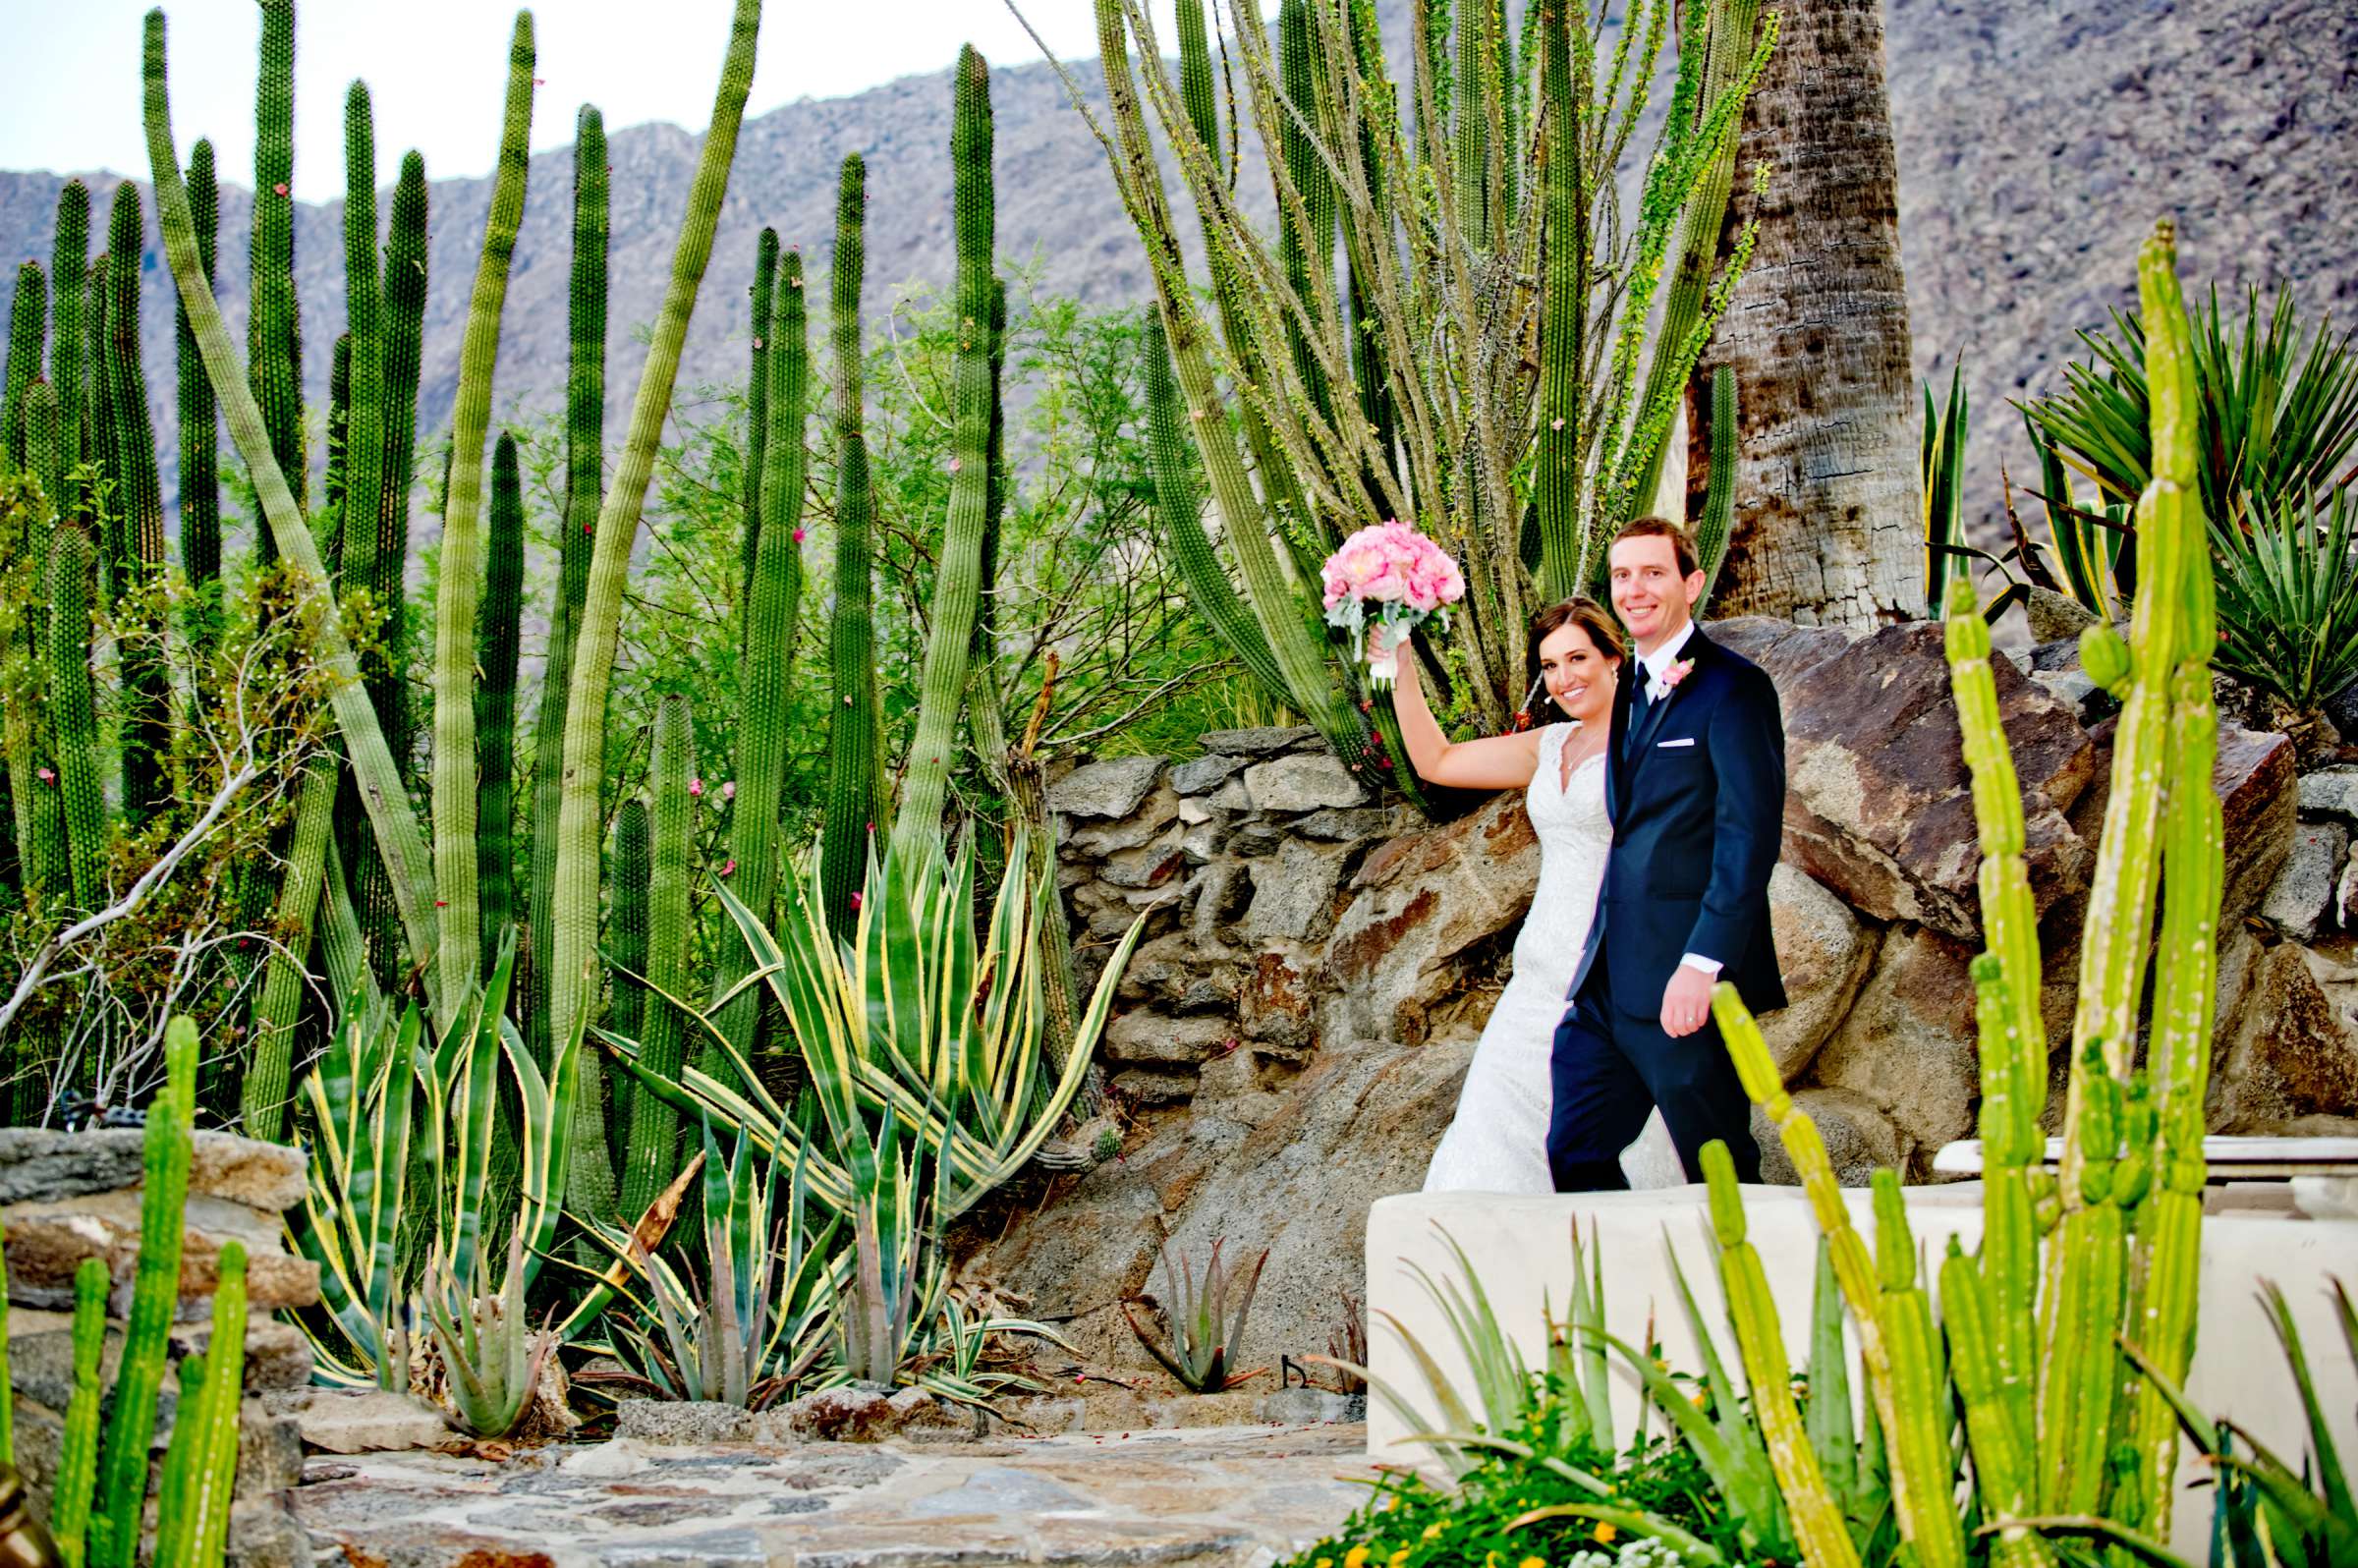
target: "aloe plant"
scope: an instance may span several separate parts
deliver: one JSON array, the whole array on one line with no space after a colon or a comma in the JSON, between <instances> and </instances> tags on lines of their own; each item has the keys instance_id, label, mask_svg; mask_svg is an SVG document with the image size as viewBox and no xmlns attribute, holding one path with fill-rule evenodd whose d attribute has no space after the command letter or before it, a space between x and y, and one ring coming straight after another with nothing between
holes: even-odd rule
<instances>
[{"instance_id":1,"label":"aloe plant","mask_svg":"<svg viewBox=\"0 0 2358 1568\"><path fill-rule=\"evenodd\" d=\"M2218 564L2219 666L2274 693L2297 707L2313 708L2358 680L2358 575L2349 570L2353 543L2358 541L2358 509L2344 486L2321 505L2304 493L2252 502L2242 529L2212 526L2211 536Z\"/></svg>"},{"instance_id":2,"label":"aloe plant","mask_svg":"<svg viewBox=\"0 0 2358 1568\"><path fill-rule=\"evenodd\" d=\"M1245 1326L1267 1254L1265 1248L1243 1267L1222 1267L1222 1240L1213 1241L1201 1277L1194 1273L1184 1252L1166 1240L1159 1254L1166 1292L1160 1304L1168 1344L1159 1343L1138 1316L1134 1300L1123 1300L1121 1310L1140 1342L1158 1363L1193 1393L1215 1393L1237 1385L1266 1371L1237 1372Z\"/></svg>"},{"instance_id":3,"label":"aloe plant","mask_svg":"<svg viewBox=\"0 0 2358 1568\"><path fill-rule=\"evenodd\" d=\"M453 1407L464 1428L477 1437L500 1438L515 1430L532 1407L545 1366L559 1343L555 1332L531 1328L526 1293L530 1278L524 1252L525 1225L521 1219L512 1227L499 1287L491 1291L479 1232L474 1239L474 1253L468 1269L475 1283L462 1285L451 1259L437 1247L428 1263L423 1295L428 1319L448 1378Z\"/></svg>"}]
</instances>

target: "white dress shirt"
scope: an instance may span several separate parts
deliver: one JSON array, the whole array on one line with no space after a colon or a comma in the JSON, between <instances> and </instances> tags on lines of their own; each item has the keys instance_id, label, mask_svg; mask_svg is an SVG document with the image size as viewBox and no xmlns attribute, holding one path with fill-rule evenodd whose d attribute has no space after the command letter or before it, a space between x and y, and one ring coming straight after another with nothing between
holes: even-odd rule
<instances>
[{"instance_id":1,"label":"white dress shirt","mask_svg":"<svg viewBox=\"0 0 2358 1568\"><path fill-rule=\"evenodd\" d=\"M1673 688L1663 685L1663 677L1695 631L1695 623L1689 618L1679 630L1650 652L1640 655L1638 661L1646 674L1646 696L1649 702L1659 702L1667 699ZM1681 965L1715 979L1723 967L1722 962L1690 951L1682 956Z\"/></svg>"}]
</instances>

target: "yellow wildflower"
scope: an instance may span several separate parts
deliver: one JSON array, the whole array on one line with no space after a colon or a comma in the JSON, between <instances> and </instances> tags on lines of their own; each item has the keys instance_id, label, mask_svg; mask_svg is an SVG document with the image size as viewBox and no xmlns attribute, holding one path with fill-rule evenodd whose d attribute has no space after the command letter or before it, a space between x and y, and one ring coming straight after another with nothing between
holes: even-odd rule
<instances>
[{"instance_id":1,"label":"yellow wildflower","mask_svg":"<svg viewBox=\"0 0 2358 1568\"><path fill-rule=\"evenodd\" d=\"M1600 1522L1596 1525L1593 1535L1594 1539L1600 1543L1610 1543L1616 1537L1617 1533L1615 1527L1609 1523Z\"/></svg>"},{"instance_id":2,"label":"yellow wildflower","mask_svg":"<svg viewBox=\"0 0 2358 1568\"><path fill-rule=\"evenodd\" d=\"M1370 1555L1370 1550L1365 1544L1351 1546L1345 1556L1342 1568L1363 1568Z\"/></svg>"},{"instance_id":3,"label":"yellow wildflower","mask_svg":"<svg viewBox=\"0 0 2358 1568\"><path fill-rule=\"evenodd\" d=\"M1411 1548L1403 1546L1392 1553L1389 1559L1390 1568L1402 1568L1411 1553Z\"/></svg>"},{"instance_id":4,"label":"yellow wildflower","mask_svg":"<svg viewBox=\"0 0 2358 1568\"><path fill-rule=\"evenodd\" d=\"M1329 1557L1320 1557L1316 1560L1315 1568L1332 1568L1333 1560Z\"/></svg>"},{"instance_id":5,"label":"yellow wildflower","mask_svg":"<svg viewBox=\"0 0 2358 1568\"><path fill-rule=\"evenodd\" d=\"M1518 1564L1516 1568L1546 1568L1544 1560L1535 1555L1527 1557Z\"/></svg>"},{"instance_id":6,"label":"yellow wildflower","mask_svg":"<svg viewBox=\"0 0 2358 1568\"><path fill-rule=\"evenodd\" d=\"M1423 1534L1423 1540L1430 1541L1438 1539L1443 1530L1442 1524L1437 1521L1428 1525Z\"/></svg>"}]
</instances>

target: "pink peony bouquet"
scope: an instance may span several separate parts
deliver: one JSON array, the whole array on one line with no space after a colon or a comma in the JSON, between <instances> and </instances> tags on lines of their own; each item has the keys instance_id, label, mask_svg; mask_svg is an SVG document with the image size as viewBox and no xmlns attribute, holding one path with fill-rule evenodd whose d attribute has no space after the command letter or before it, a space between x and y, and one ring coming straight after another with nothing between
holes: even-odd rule
<instances>
[{"instance_id":1,"label":"pink peony bouquet","mask_svg":"<svg viewBox=\"0 0 2358 1568\"><path fill-rule=\"evenodd\" d=\"M1466 588L1458 566L1437 544L1406 523L1388 521L1353 532L1321 568L1327 623L1361 637L1371 616L1384 631L1381 650L1370 655L1371 680L1377 690L1389 689L1396 675L1396 651L1416 626L1436 613L1446 621L1446 607L1462 600Z\"/></svg>"}]
</instances>

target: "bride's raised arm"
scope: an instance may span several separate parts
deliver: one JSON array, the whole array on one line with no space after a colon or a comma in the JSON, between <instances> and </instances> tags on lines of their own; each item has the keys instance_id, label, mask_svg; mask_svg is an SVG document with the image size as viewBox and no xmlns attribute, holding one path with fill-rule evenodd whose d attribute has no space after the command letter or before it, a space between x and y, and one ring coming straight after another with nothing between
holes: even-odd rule
<instances>
[{"instance_id":1,"label":"bride's raised arm","mask_svg":"<svg viewBox=\"0 0 2358 1568\"><path fill-rule=\"evenodd\" d=\"M1449 743L1432 711L1422 687L1419 662L1413 653L1399 660L1399 675L1392 689L1392 699L1411 763L1420 778L1432 784L1468 789L1520 789L1530 785L1538 764L1539 730ZM1380 625L1369 628L1370 650L1376 650L1385 634Z\"/></svg>"}]
</instances>

